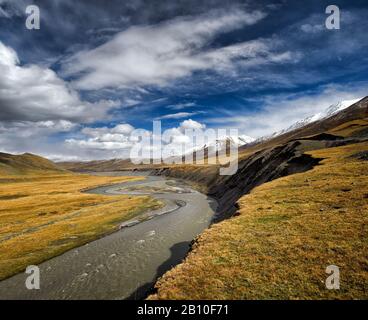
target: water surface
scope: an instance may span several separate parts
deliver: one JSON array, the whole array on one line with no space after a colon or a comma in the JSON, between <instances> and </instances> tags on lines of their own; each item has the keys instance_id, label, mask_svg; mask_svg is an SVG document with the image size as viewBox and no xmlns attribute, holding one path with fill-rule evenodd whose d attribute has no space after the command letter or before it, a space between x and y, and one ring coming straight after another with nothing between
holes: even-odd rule
<instances>
[{"instance_id":1,"label":"water surface","mask_svg":"<svg viewBox=\"0 0 368 320\"><path fill-rule=\"evenodd\" d=\"M188 252L190 242L199 234L210 225L217 203L203 194L189 188L180 181L161 177L146 176L146 180L98 188L88 191L94 193L115 195L123 192L119 189L129 186L144 186L147 194L147 186L166 187L174 185L183 189L183 193L174 192L152 193L151 195L169 204L179 200L181 204L176 210L114 233L53 258L39 265L41 273L41 290L27 290L25 286L25 280L28 275L22 273L0 282L0 299L139 299L143 297L158 277L173 266L181 262ZM129 175L125 171L119 175Z\"/></svg>"}]
</instances>

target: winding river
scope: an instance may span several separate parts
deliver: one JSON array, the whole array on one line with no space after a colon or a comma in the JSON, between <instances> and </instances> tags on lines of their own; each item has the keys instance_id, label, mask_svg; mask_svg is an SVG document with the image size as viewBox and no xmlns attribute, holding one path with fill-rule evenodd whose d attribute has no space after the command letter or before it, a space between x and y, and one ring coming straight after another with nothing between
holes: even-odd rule
<instances>
[{"instance_id":1,"label":"winding river","mask_svg":"<svg viewBox=\"0 0 368 320\"><path fill-rule=\"evenodd\" d=\"M87 192L98 194L108 194L112 196L119 194L149 194L165 203L165 208L152 213L152 219L130 226L105 237L69 251L40 264L40 290L28 290L25 286L27 274L21 273L0 282L0 299L140 299L145 296L157 278L175 265L181 262L188 252L190 242L205 229L209 226L215 213L217 205L216 201L190 188L181 181L153 176L146 176L146 180L96 188ZM130 175L125 172L118 175Z\"/></svg>"}]
</instances>

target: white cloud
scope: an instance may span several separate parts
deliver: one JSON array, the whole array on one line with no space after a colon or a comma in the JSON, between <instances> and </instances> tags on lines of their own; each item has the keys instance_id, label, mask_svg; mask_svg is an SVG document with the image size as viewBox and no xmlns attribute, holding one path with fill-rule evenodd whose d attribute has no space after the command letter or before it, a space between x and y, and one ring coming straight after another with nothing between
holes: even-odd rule
<instances>
[{"instance_id":1,"label":"white cloud","mask_svg":"<svg viewBox=\"0 0 368 320\"><path fill-rule=\"evenodd\" d=\"M117 133L124 134L126 135L131 133L134 129L134 127L129 124L119 124L113 128L112 132Z\"/></svg>"},{"instance_id":2,"label":"white cloud","mask_svg":"<svg viewBox=\"0 0 368 320\"><path fill-rule=\"evenodd\" d=\"M304 24L301 26L301 30L304 32L309 33L318 33L324 30L326 28L321 24L314 24L316 25L308 24Z\"/></svg>"},{"instance_id":3,"label":"white cloud","mask_svg":"<svg viewBox=\"0 0 368 320\"><path fill-rule=\"evenodd\" d=\"M240 111L234 112L227 110L222 110L223 117L216 117L205 119L206 122L219 125L220 124L229 127L240 128L242 132L253 137L261 137L287 128L296 122L310 116L323 111L331 105L344 100L352 100L367 95L368 89L368 83L362 83L357 86L355 85L350 86L346 85L328 85L321 89L319 93L304 92L300 94L281 95L277 96L273 95L264 97L259 103L264 106L255 113L245 113Z\"/></svg>"},{"instance_id":4,"label":"white cloud","mask_svg":"<svg viewBox=\"0 0 368 320\"><path fill-rule=\"evenodd\" d=\"M129 124L125 123L123 124L119 124L112 128L104 127L99 127L95 128L87 127L82 129L81 133L86 137L82 139L68 139L64 142L69 150L82 149L92 151L91 154L98 158L104 158L121 157L125 158L128 157L130 148L135 144L130 139L130 135L135 128Z\"/></svg>"},{"instance_id":5,"label":"white cloud","mask_svg":"<svg viewBox=\"0 0 368 320\"><path fill-rule=\"evenodd\" d=\"M75 138L65 140L65 145L66 151L73 151L78 153L83 160L90 159L130 158L130 151L133 146L140 141L137 141L134 129L130 124L124 123L111 128L105 127L96 127L98 128L87 127L82 129L81 133L84 137L79 139ZM168 129L163 132L161 137L163 145L162 153L166 156L179 155L182 151L183 146L190 144L193 138L185 131L191 129L204 130L206 125L190 119L181 122L179 126ZM140 133L148 137L153 137L153 132L148 130L140 129ZM147 150L151 150L152 146L150 144L142 146ZM165 154L165 150L169 150L170 154Z\"/></svg>"},{"instance_id":6,"label":"white cloud","mask_svg":"<svg viewBox=\"0 0 368 320\"><path fill-rule=\"evenodd\" d=\"M201 70L217 71L219 75L202 75L216 87L221 84L235 90L234 86L239 85L244 90L256 83L258 89L271 85L292 88L301 83L316 84L329 79L326 68L316 69L311 66L335 55L344 57L345 53L364 51L364 33L359 33L352 37L347 36L354 28L348 28L347 20L352 19L348 12L344 13L345 28L341 32L331 33L323 41L326 45L319 48L304 46L306 39L321 37L326 33L321 32L320 15L300 21L272 38L238 43L224 47L212 47L213 40L223 33L256 23L266 15L261 12L230 11L214 12L195 17L181 17L161 24L132 27L120 33L98 48L77 53L64 64L64 72L77 80L72 84L66 81L45 65L23 65L14 49L5 46L0 40L0 149L8 152L29 151L57 158L61 155L68 159L99 159L115 157L125 157L134 143L129 137L134 128L130 124L123 123L112 128L104 127L95 128L91 126L77 132L62 146L59 139L47 139L57 133L75 130L82 124L109 119L109 112L120 105L120 101L104 100L92 103L83 100L76 89L106 89L88 93L89 97L113 96L124 95L121 99L124 106L136 106L144 101L143 96L150 95L151 85L172 85L175 80ZM204 121L242 129L247 134L257 137L285 128L295 121L320 111L334 102L366 95L367 86L360 88L330 86L318 94L307 92L302 95L271 95L260 101L256 114L239 111L224 110L223 117L209 118ZM166 143L178 148L188 141L184 134L185 129L205 129L204 124L188 119L176 127L167 130L172 136ZM258 66L297 61L303 57L299 50L304 52L306 67L279 73ZM164 115L161 119L178 119L194 116L197 112L189 112L183 109L195 106L193 101L166 107L178 113ZM18 6L8 11L0 11L0 15L17 15ZM20 2L0 0L0 4ZM228 81L229 76L235 75L234 81ZM358 70L345 65L353 73ZM333 71L335 80L340 73ZM163 102L164 97L151 103ZM182 96L189 100L194 95Z\"/></svg>"},{"instance_id":7,"label":"white cloud","mask_svg":"<svg viewBox=\"0 0 368 320\"><path fill-rule=\"evenodd\" d=\"M51 69L36 65L21 65L17 54L12 48L5 46L0 40L0 102L2 110L0 116L0 120L13 121L33 121L64 120L80 122L89 122L102 119L107 117L108 111L120 105L119 101L103 100L93 103L82 101L77 92L70 88L68 83L63 80Z\"/></svg>"},{"instance_id":8,"label":"white cloud","mask_svg":"<svg viewBox=\"0 0 368 320\"><path fill-rule=\"evenodd\" d=\"M94 139L82 140L69 139L65 142L72 146L76 146L81 148L94 149L106 151L120 151L120 152L125 149L130 148L132 147L132 143L128 141L104 141L103 137L98 140L98 141ZM111 154L106 153L105 152L105 155L108 159Z\"/></svg>"},{"instance_id":9,"label":"white cloud","mask_svg":"<svg viewBox=\"0 0 368 320\"><path fill-rule=\"evenodd\" d=\"M8 122L4 121L0 121L0 144L2 152L16 153L31 152L46 156L49 156L50 150L56 151L59 149L61 153L62 146L48 141L49 137L57 133L69 132L71 130L78 128L78 125L66 120L48 120L46 121L39 121L35 122L29 121L14 121Z\"/></svg>"},{"instance_id":10,"label":"white cloud","mask_svg":"<svg viewBox=\"0 0 368 320\"><path fill-rule=\"evenodd\" d=\"M188 102L186 103L180 103L173 105L167 106L168 109L177 110L181 110L187 108L193 107L197 105L193 102Z\"/></svg>"},{"instance_id":11,"label":"white cloud","mask_svg":"<svg viewBox=\"0 0 368 320\"><path fill-rule=\"evenodd\" d=\"M179 112L177 113L164 115L157 118L155 119L162 119L160 120L169 119L176 119L185 118L196 115L204 112Z\"/></svg>"},{"instance_id":12,"label":"white cloud","mask_svg":"<svg viewBox=\"0 0 368 320\"><path fill-rule=\"evenodd\" d=\"M279 44L277 39L259 39L232 45L225 47L208 51L198 56L203 60L208 61L212 68L222 71L227 68L231 68L234 66L234 62L238 62L240 65L249 67L258 66L272 62L279 62L293 60L293 54L288 51L280 53L274 52L274 48Z\"/></svg>"},{"instance_id":13,"label":"white cloud","mask_svg":"<svg viewBox=\"0 0 368 320\"><path fill-rule=\"evenodd\" d=\"M184 121L180 124L180 128L181 130L190 129L205 129L206 127L206 125L198 122L191 119L189 119Z\"/></svg>"},{"instance_id":14,"label":"white cloud","mask_svg":"<svg viewBox=\"0 0 368 320\"><path fill-rule=\"evenodd\" d=\"M16 52L11 48L9 47L7 47L0 42L0 61L3 66L7 66L9 67L19 64L19 59Z\"/></svg>"},{"instance_id":15,"label":"white cloud","mask_svg":"<svg viewBox=\"0 0 368 320\"><path fill-rule=\"evenodd\" d=\"M68 83L62 79L52 70L46 67L35 65L22 65L16 51L0 42L0 142L1 150L5 152L17 153L26 151L48 156L50 151L54 153L64 153L66 157L70 154L79 154L79 150L65 150L61 144L53 142L52 137L57 134L70 132L78 128L81 123L87 123L110 118L109 111L121 106L119 101L101 100L94 103L83 101L75 90L71 89ZM125 132L129 131L129 127L123 126L116 129ZM106 140L112 140L108 136Z\"/></svg>"},{"instance_id":16,"label":"white cloud","mask_svg":"<svg viewBox=\"0 0 368 320\"><path fill-rule=\"evenodd\" d=\"M88 136L95 137L93 138L98 138L102 135L107 134L111 134L109 133L116 134L127 135L131 133L134 129L134 127L129 124L123 123L125 124L119 124L112 128L104 127L98 127L94 128L90 127L86 127L81 130L82 133Z\"/></svg>"},{"instance_id":17,"label":"white cloud","mask_svg":"<svg viewBox=\"0 0 368 320\"><path fill-rule=\"evenodd\" d=\"M217 35L249 25L254 24L265 17L265 13L258 11L248 13L239 10L237 11L223 12L215 11L202 16L179 18L157 25L132 27L118 34L111 40L93 50L80 52L71 57L64 65L64 74L79 76L74 84L77 88L90 90L111 87L121 87L137 85L167 85L169 81L190 75L192 71L214 69L218 66L222 66L237 57L252 56L261 45L254 42L222 48L215 50L204 50L210 41ZM248 51L252 45L252 52Z\"/></svg>"},{"instance_id":18,"label":"white cloud","mask_svg":"<svg viewBox=\"0 0 368 320\"><path fill-rule=\"evenodd\" d=\"M36 121L38 122L24 121L0 122L0 133L2 137L8 134L15 134L19 137L24 138L31 138L36 137L39 135L51 134L57 132L66 132L71 130L77 127L77 125L69 121L65 120L49 120L45 121Z\"/></svg>"}]
</instances>

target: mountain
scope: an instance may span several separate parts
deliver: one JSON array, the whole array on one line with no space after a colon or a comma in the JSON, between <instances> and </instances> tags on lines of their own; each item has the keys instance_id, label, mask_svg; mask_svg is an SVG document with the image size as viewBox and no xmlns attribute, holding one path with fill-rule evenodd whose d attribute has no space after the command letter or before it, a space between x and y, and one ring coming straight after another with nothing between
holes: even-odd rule
<instances>
[{"instance_id":1,"label":"mountain","mask_svg":"<svg viewBox=\"0 0 368 320\"><path fill-rule=\"evenodd\" d=\"M265 141L276 137L295 130L303 127L311 123L325 119L326 119L351 106L364 98L358 98L360 99L347 100L341 101L335 104L330 105L330 106L321 112L307 117L303 119L296 122L287 128L276 132L271 135L262 137L257 139L256 141L259 142Z\"/></svg>"},{"instance_id":2,"label":"mountain","mask_svg":"<svg viewBox=\"0 0 368 320\"><path fill-rule=\"evenodd\" d=\"M166 163L180 163L180 159L184 164L185 160L185 157L192 154L193 156L193 162L197 164L200 159L202 164L204 158L206 164L209 157L209 155L214 156L218 152L231 149L229 147L239 148L251 143L255 141L255 139L246 135L232 136L225 135L214 140L208 142L202 146L195 147L188 151L186 150L185 154L179 155L175 155L168 157L164 158Z\"/></svg>"},{"instance_id":3,"label":"mountain","mask_svg":"<svg viewBox=\"0 0 368 320\"><path fill-rule=\"evenodd\" d=\"M247 154L268 147L285 143L289 141L312 135L317 135L333 129L343 124L347 125L353 121L363 121L363 127L366 126L365 120L368 116L368 96L345 108L345 106L350 102L333 105L325 110L322 114L320 120L312 121L298 128L295 128L289 131L286 130L282 133L261 139L258 139L254 142L240 148L240 151ZM335 111L332 116L329 112L340 106L341 107L340 111ZM358 129L359 125L358 123L352 123L351 126L358 126L354 129Z\"/></svg>"},{"instance_id":4,"label":"mountain","mask_svg":"<svg viewBox=\"0 0 368 320\"><path fill-rule=\"evenodd\" d=\"M137 167L141 169L150 168L153 166L151 165L138 165L134 164L128 159L109 159L107 160L100 160L80 162L59 162L58 166L68 170L79 172L99 171L103 172L125 170L133 169ZM202 146L193 148L193 158L198 160L204 157L201 156L197 158L197 154L203 154L206 159L209 152L213 152L217 149L218 151L222 150L226 148L226 144L238 147L244 146L255 141L255 139L251 137L244 135L237 136L225 136L218 139L210 142ZM175 155L170 157L166 157L165 160L167 162L174 161L180 159L180 156ZM184 154L182 157L184 158Z\"/></svg>"},{"instance_id":5,"label":"mountain","mask_svg":"<svg viewBox=\"0 0 368 320\"><path fill-rule=\"evenodd\" d=\"M197 160L197 153L201 154L198 161L204 153L204 158L208 158L208 150L216 147L220 149L224 148L227 143L234 144L239 146L239 156L241 157L263 149L286 143L291 140L300 138L311 135L317 135L335 128L341 125L351 125L353 130L359 129L359 124L349 122L360 121L368 117L368 111L367 107L368 101L368 97L366 97L351 105L352 101L343 101L331 106L322 112L300 121L287 129L267 138L254 140L253 138L246 136L233 137L227 136L209 143L201 147L193 149L194 159ZM128 160L118 159L106 160L83 162L66 162L58 163L59 166L65 169L75 171L113 171L134 169L138 167L141 169L149 169L156 166L148 165L142 165L138 166L132 163ZM367 124L362 123L362 129ZM177 159L177 157L172 157L172 159Z\"/></svg>"},{"instance_id":6,"label":"mountain","mask_svg":"<svg viewBox=\"0 0 368 320\"><path fill-rule=\"evenodd\" d=\"M255 139L251 137L244 135L241 135L237 136L225 136L210 142L201 147L198 147L193 150L197 152L201 150L205 150L213 152L224 150L225 148L230 146L235 147L240 147L246 145L255 141Z\"/></svg>"},{"instance_id":7,"label":"mountain","mask_svg":"<svg viewBox=\"0 0 368 320\"><path fill-rule=\"evenodd\" d=\"M29 153L25 153L21 155L14 155L6 153L0 153L0 174L5 175L9 175L26 174L36 172L64 172L64 170L59 167L51 161L45 158Z\"/></svg>"},{"instance_id":8,"label":"mountain","mask_svg":"<svg viewBox=\"0 0 368 320\"><path fill-rule=\"evenodd\" d=\"M215 140L202 147L202 148L211 147L215 147L219 148L216 150L222 150L226 145L226 143L229 143L235 146L241 147L241 146L254 142L255 140L254 138L244 135L241 135L237 136L225 136Z\"/></svg>"}]
</instances>

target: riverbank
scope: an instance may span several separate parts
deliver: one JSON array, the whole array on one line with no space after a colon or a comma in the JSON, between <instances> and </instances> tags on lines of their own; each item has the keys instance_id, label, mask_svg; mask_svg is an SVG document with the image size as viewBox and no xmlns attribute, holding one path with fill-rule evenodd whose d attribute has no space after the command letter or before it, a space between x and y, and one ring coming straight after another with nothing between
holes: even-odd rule
<instances>
[{"instance_id":1,"label":"riverbank","mask_svg":"<svg viewBox=\"0 0 368 320\"><path fill-rule=\"evenodd\" d=\"M181 262L187 254L192 241L210 225L217 206L216 202L205 195L189 188L186 184L175 180L149 176L144 180L111 185L87 191L93 196L106 196L112 201L121 197L138 197L119 193L129 192L130 187L134 187L134 193L139 189L147 193L151 190L150 197L158 201L180 202L178 209L123 229L74 249L39 264L41 275L41 290L27 290L24 285L26 274L20 273L12 277L0 282L0 298L5 299L142 299L153 286L157 279L174 266Z\"/></svg>"},{"instance_id":2,"label":"riverbank","mask_svg":"<svg viewBox=\"0 0 368 320\"><path fill-rule=\"evenodd\" d=\"M170 181L166 181L162 179L148 176L151 172L140 172L145 176L145 180L134 180L130 182L129 181L121 185L111 185L99 187L87 190L85 192L90 194L113 195L145 196L152 196L161 202L161 206L157 209L144 212L133 219L126 220L118 226L120 230L125 228L134 226L139 223L173 212L178 209L187 205L185 201L177 199L171 199L163 197L166 194L174 194L193 193L194 191L185 185L177 186L179 184L171 181L171 185L169 185ZM107 172L104 174L119 175L138 176L136 172Z\"/></svg>"},{"instance_id":3,"label":"riverbank","mask_svg":"<svg viewBox=\"0 0 368 320\"><path fill-rule=\"evenodd\" d=\"M367 153L368 143L363 143L305 152L315 159L323 159L319 165L308 171L284 177L262 184L243 197L237 202L238 210L236 216L214 225L198 238L185 261L165 274L156 285L157 292L148 299L366 299L368 290L367 258L368 192L368 177L367 162L363 155ZM328 290L325 285L326 267L333 264L341 268L340 290Z\"/></svg>"},{"instance_id":4,"label":"riverbank","mask_svg":"<svg viewBox=\"0 0 368 320\"><path fill-rule=\"evenodd\" d=\"M131 219L140 215L144 212L160 208L161 204L156 200L147 196L137 196L121 195L113 198L108 196L82 193L81 190L102 185L141 180L144 177L109 177L84 175L64 173L33 173L18 175L2 175L0 184L1 188L0 195L0 279L6 278L24 270L28 265L37 264L117 230L120 223Z\"/></svg>"}]
</instances>

